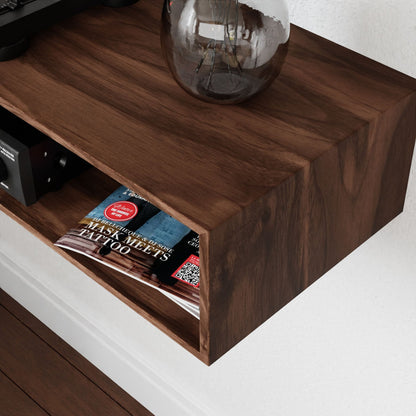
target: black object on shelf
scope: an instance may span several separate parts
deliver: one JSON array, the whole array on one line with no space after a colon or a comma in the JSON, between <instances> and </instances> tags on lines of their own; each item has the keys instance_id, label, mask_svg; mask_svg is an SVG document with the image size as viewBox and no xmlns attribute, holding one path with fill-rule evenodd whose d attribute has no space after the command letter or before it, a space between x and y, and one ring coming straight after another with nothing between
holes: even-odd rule
<instances>
[{"instance_id":1,"label":"black object on shelf","mask_svg":"<svg viewBox=\"0 0 416 416\"><path fill-rule=\"evenodd\" d=\"M33 34L46 27L64 18L81 11L86 8L100 4L111 7L118 7L127 6L135 3L139 0L0 0L0 61L4 61L14 59L23 53L27 48L29 43L28 40Z\"/></svg>"},{"instance_id":2,"label":"black object on shelf","mask_svg":"<svg viewBox=\"0 0 416 416\"><path fill-rule=\"evenodd\" d=\"M65 182L76 176L89 167L89 164L42 133L0 106L0 187L16 199L25 205L30 205L36 202L43 194L60 189Z\"/></svg>"}]
</instances>

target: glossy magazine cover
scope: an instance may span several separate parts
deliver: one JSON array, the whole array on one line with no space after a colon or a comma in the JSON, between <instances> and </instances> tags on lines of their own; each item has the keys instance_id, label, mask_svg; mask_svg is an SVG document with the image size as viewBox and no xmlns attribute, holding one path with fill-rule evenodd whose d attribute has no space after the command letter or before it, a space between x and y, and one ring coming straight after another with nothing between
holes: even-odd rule
<instances>
[{"instance_id":1,"label":"glossy magazine cover","mask_svg":"<svg viewBox=\"0 0 416 416\"><path fill-rule=\"evenodd\" d=\"M157 208L139 195L121 186L93 210L72 229L55 243L57 246L80 253L115 269L160 291L193 315L199 318L199 236L187 227Z\"/></svg>"}]
</instances>

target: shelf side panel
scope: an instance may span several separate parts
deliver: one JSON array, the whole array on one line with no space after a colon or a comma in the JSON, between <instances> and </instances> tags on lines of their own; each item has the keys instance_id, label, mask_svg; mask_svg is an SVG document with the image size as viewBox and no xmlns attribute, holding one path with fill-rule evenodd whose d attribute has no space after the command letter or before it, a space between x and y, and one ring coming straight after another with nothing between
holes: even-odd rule
<instances>
[{"instance_id":1,"label":"shelf side panel","mask_svg":"<svg viewBox=\"0 0 416 416\"><path fill-rule=\"evenodd\" d=\"M209 317L206 330L202 329L201 346L207 349L210 363L217 359L340 261L400 213L403 209L416 134L416 93L407 97L386 113L380 113L378 117L293 176L275 190L240 212L236 217L211 233L209 237L209 263L207 267L209 275L209 287L200 296Z\"/></svg>"}]
</instances>

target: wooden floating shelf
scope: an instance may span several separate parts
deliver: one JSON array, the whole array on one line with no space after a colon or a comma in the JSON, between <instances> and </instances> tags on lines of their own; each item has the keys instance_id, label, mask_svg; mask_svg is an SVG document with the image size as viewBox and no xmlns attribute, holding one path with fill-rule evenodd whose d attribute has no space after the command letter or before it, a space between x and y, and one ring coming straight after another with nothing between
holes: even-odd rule
<instances>
[{"instance_id":1,"label":"wooden floating shelf","mask_svg":"<svg viewBox=\"0 0 416 416\"><path fill-rule=\"evenodd\" d=\"M60 253L207 364L211 364L402 211L416 134L416 80L406 76L299 28L293 27L288 55L282 74L268 91L244 105L224 107L203 103L187 95L173 81L161 56L159 44L159 24L162 1L143 0L134 6L122 9L93 8L35 36L28 52L19 59L0 64L0 104L95 166L57 192L46 195L30 208L23 207L4 192L0 192L0 208L50 245L83 217L121 183L141 194L154 204L200 234L201 254L201 318L200 323L159 293L93 261L55 248Z\"/></svg>"}]
</instances>

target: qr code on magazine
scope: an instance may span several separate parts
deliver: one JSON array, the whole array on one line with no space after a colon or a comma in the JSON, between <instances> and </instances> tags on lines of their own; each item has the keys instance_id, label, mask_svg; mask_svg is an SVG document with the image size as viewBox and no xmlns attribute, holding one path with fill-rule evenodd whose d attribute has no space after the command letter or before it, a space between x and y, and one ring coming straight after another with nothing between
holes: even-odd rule
<instances>
[{"instance_id":1,"label":"qr code on magazine","mask_svg":"<svg viewBox=\"0 0 416 416\"><path fill-rule=\"evenodd\" d=\"M191 255L179 268L172 276L190 285L195 287L199 287L200 272L199 265L199 257L195 256L196 255Z\"/></svg>"}]
</instances>

